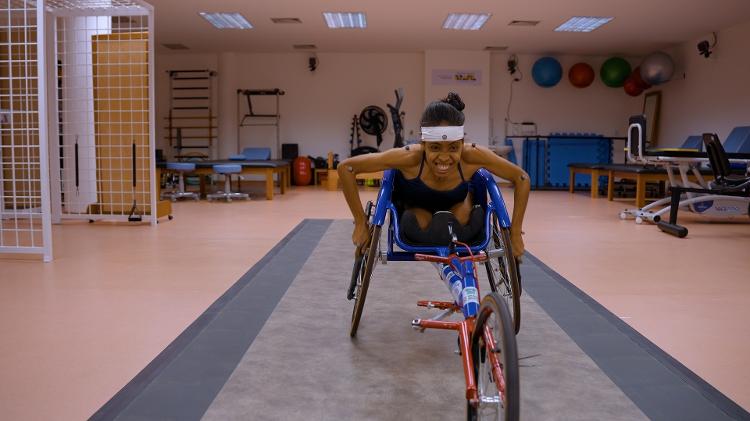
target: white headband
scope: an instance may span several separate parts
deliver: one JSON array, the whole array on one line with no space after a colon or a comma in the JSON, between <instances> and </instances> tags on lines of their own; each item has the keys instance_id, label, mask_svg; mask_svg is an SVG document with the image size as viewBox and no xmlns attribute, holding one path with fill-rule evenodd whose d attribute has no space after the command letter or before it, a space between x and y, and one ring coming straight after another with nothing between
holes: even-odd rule
<instances>
[{"instance_id":1,"label":"white headband","mask_svg":"<svg viewBox=\"0 0 750 421\"><path fill-rule=\"evenodd\" d=\"M454 141L464 139L464 126L436 126L434 127L421 127L421 140L426 141Z\"/></svg>"}]
</instances>

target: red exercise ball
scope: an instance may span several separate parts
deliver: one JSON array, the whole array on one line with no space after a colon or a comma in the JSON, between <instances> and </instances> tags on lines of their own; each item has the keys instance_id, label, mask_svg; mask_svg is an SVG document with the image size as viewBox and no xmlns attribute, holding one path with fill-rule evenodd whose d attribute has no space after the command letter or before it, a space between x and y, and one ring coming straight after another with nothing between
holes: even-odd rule
<instances>
[{"instance_id":1,"label":"red exercise ball","mask_svg":"<svg viewBox=\"0 0 750 421\"><path fill-rule=\"evenodd\" d=\"M580 62L582 63L577 63L571 67L568 73L568 77L571 84L576 87L580 88L584 88L589 86L593 82L595 75L593 68L589 64Z\"/></svg>"},{"instance_id":2,"label":"red exercise ball","mask_svg":"<svg viewBox=\"0 0 750 421\"><path fill-rule=\"evenodd\" d=\"M633 70L633 71L630 76L630 78L634 79L637 85L643 90L645 90L651 88L651 85L644 81L641 75L640 70L640 65Z\"/></svg>"},{"instance_id":3,"label":"red exercise ball","mask_svg":"<svg viewBox=\"0 0 750 421\"><path fill-rule=\"evenodd\" d=\"M626 93L631 96L637 96L641 94L644 90L633 77L628 77L624 83L623 88Z\"/></svg>"},{"instance_id":4,"label":"red exercise ball","mask_svg":"<svg viewBox=\"0 0 750 421\"><path fill-rule=\"evenodd\" d=\"M312 174L312 162L309 158L300 156L295 158L292 165L293 169L293 180L295 185L300 186L309 185L311 182L313 177Z\"/></svg>"}]
</instances>

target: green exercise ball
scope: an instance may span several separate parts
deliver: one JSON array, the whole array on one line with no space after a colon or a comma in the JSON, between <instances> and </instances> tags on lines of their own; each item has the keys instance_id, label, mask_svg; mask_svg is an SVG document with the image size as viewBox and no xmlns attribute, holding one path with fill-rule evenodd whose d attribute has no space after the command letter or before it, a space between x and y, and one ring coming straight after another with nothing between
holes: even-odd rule
<instances>
[{"instance_id":1,"label":"green exercise ball","mask_svg":"<svg viewBox=\"0 0 750 421\"><path fill-rule=\"evenodd\" d=\"M622 87L625 81L631 73L631 67L627 60L620 57L612 57L604 62L600 70L600 78L606 86L615 88L618 87Z\"/></svg>"}]
</instances>

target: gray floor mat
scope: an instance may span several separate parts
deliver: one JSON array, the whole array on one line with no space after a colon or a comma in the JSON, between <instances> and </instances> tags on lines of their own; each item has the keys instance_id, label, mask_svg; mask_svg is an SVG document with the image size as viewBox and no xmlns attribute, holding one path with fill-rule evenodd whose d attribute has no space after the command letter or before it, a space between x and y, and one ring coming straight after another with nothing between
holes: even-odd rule
<instances>
[{"instance_id":1,"label":"gray floor mat","mask_svg":"<svg viewBox=\"0 0 750 421\"><path fill-rule=\"evenodd\" d=\"M351 221L305 220L267 254L124 388L91 417L95 420L320 420L465 419L464 383L461 361L456 354L456 333L448 331L415 332L409 325L414 317L429 317L433 312L415 307L417 299L449 299L449 294L430 264L417 262L394 262L376 267L357 339L348 338L352 303L344 298L352 264ZM522 420L703 420L750 419L747 412L680 364L530 254L523 265L522 327L518 339L521 359ZM480 269L481 285L487 285Z\"/></svg>"},{"instance_id":2,"label":"gray floor mat","mask_svg":"<svg viewBox=\"0 0 750 421\"><path fill-rule=\"evenodd\" d=\"M447 331L416 332L409 326L412 318L431 314L414 306L419 299L448 299L449 295L430 263L392 262L375 269L357 339L353 341L348 336L351 306L344 298L346 278L337 262L350 260L351 223L335 222L308 261L206 414L204 420L329 420L460 419L465 416L464 382L461 361L456 354L456 333ZM632 402L556 324L527 294L523 296L522 330L519 336L519 353L524 359L521 366L523 420L634 420L646 418Z\"/></svg>"}]
</instances>

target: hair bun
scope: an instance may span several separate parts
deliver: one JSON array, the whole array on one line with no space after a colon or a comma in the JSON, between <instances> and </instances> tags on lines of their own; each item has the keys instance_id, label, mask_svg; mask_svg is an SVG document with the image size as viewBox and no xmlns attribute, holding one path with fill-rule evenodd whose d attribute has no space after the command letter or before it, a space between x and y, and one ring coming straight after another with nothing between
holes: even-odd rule
<instances>
[{"instance_id":1,"label":"hair bun","mask_svg":"<svg viewBox=\"0 0 750 421\"><path fill-rule=\"evenodd\" d=\"M449 92L448 97L443 100L443 101L449 104L455 108L459 111L462 111L465 107L465 105L458 94L454 92Z\"/></svg>"}]
</instances>

